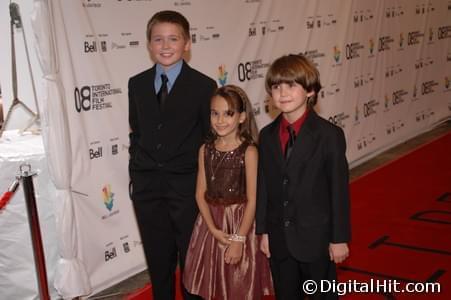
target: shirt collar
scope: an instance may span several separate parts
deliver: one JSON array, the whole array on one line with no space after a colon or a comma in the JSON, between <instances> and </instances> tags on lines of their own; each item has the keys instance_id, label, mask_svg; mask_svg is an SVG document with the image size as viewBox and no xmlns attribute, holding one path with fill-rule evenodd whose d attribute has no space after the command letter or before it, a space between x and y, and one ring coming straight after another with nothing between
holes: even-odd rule
<instances>
[{"instance_id":1,"label":"shirt collar","mask_svg":"<svg viewBox=\"0 0 451 300\"><path fill-rule=\"evenodd\" d=\"M298 134L302 125L307 117L308 113L308 108L303 114L303 115L298 118L295 122L291 123L291 125L294 129L296 133L297 134ZM282 115L280 126L281 129L285 129L290 124Z\"/></svg>"},{"instance_id":2,"label":"shirt collar","mask_svg":"<svg viewBox=\"0 0 451 300\"><path fill-rule=\"evenodd\" d=\"M183 61L182 59L169 68L169 70L165 71L162 65L157 63L156 66L156 70L155 85L159 87L160 85L161 87L161 74L165 74L168 78L169 89L171 89L174 83L181 71L183 65Z\"/></svg>"}]
</instances>

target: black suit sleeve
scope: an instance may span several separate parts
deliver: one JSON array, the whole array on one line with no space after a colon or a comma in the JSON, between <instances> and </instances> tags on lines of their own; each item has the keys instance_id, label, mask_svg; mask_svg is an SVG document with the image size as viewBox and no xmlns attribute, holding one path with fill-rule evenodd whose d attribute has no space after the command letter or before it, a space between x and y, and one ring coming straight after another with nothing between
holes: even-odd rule
<instances>
[{"instance_id":1,"label":"black suit sleeve","mask_svg":"<svg viewBox=\"0 0 451 300\"><path fill-rule=\"evenodd\" d=\"M130 79L128 83L128 87L129 109L129 129L130 131L129 136L130 144L129 149L130 159L132 159L134 155L139 138L140 132L138 124L139 124L138 120L138 116L136 104L134 97L132 79Z\"/></svg>"},{"instance_id":2,"label":"black suit sleeve","mask_svg":"<svg viewBox=\"0 0 451 300\"><path fill-rule=\"evenodd\" d=\"M263 170L262 156L259 154L258 166L257 181L257 185L256 218L256 234L263 234L267 233L267 228L266 224L267 224L266 218L267 204L267 197L266 182ZM259 141L262 142L262 138L260 135Z\"/></svg>"},{"instance_id":3,"label":"black suit sleeve","mask_svg":"<svg viewBox=\"0 0 451 300\"><path fill-rule=\"evenodd\" d=\"M215 81L211 80L209 80L205 90L205 101L202 102L201 113L202 131L203 137L206 137L210 130L210 106L211 98L217 87L217 85Z\"/></svg>"},{"instance_id":4,"label":"black suit sleeve","mask_svg":"<svg viewBox=\"0 0 451 300\"><path fill-rule=\"evenodd\" d=\"M337 243L348 242L351 236L350 223L349 183L349 173L348 164L345 153L346 151L346 143L344 134L341 128L336 127L333 129L336 129L331 136L330 140L328 161L327 168L329 177L332 211L332 243Z\"/></svg>"}]
</instances>

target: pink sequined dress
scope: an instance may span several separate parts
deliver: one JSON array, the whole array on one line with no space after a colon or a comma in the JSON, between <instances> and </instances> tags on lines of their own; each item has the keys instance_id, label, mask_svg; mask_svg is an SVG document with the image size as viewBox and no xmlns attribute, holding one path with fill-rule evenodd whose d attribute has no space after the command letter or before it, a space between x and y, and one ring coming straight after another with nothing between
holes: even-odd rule
<instances>
[{"instance_id":1,"label":"pink sequined dress","mask_svg":"<svg viewBox=\"0 0 451 300\"><path fill-rule=\"evenodd\" d=\"M242 258L236 265L225 264L224 256L227 246L220 244L209 231L200 213L194 227L186 259L183 281L186 289L193 294L199 295L205 299L212 299L249 300L262 299L263 295L274 295L268 260L259 249L259 239L255 234L255 224L250 229L244 245ZM209 206L211 214L217 228L229 234L237 233L243 217L247 199L246 194L245 162L244 156L248 143L242 143L239 147L231 151L224 152L216 150L213 144L206 144L204 159L207 187L205 198Z\"/></svg>"}]
</instances>

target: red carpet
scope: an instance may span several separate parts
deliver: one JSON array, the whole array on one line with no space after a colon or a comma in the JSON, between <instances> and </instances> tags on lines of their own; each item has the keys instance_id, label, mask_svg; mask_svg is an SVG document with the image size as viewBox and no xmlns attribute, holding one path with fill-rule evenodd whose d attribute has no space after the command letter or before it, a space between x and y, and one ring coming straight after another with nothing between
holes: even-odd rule
<instances>
[{"instance_id":1,"label":"red carpet","mask_svg":"<svg viewBox=\"0 0 451 300\"><path fill-rule=\"evenodd\" d=\"M399 159L368 174L351 183L352 213L352 225L353 237L350 249L350 259L339 268L339 278L342 283L350 280L367 281L372 278L398 280L403 288L406 282L415 282L438 281L441 286L441 294L423 293L394 293L387 295L397 299L451 299L451 152L451 133L415 150ZM359 294L353 293L342 299L385 299L381 294Z\"/></svg>"},{"instance_id":2,"label":"red carpet","mask_svg":"<svg viewBox=\"0 0 451 300\"><path fill-rule=\"evenodd\" d=\"M373 280L385 281L387 287L396 280L400 283L398 289L403 289L408 282L422 283L429 282L440 283L441 293L411 293L383 292L381 287L378 293L349 293L341 299L451 299L451 133L440 138L415 150L399 159L351 182L352 216L352 224L353 238L350 246L351 256L345 263L339 266L338 273L339 280L342 285L337 287L341 291L355 282L364 283ZM151 287L149 285L126 298L132 300L151 299ZM177 299L181 299L180 291L177 291ZM359 285L360 291L364 291L365 286ZM416 288L426 288L423 284ZM392 291L395 285L391 285Z\"/></svg>"}]
</instances>

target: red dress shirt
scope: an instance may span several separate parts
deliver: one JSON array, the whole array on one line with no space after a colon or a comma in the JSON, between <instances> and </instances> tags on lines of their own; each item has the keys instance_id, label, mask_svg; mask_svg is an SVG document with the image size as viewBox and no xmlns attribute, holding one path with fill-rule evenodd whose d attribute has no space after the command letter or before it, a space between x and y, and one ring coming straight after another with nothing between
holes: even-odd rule
<instances>
[{"instance_id":1,"label":"red dress shirt","mask_svg":"<svg viewBox=\"0 0 451 300\"><path fill-rule=\"evenodd\" d=\"M281 145L282 153L285 153L285 148L289 138L289 134L287 128L287 127L290 123L283 117L282 116L279 128L279 138ZM296 136L298 136L300 130L308 114L308 110L306 110L302 116L297 120L291 124L294 130L295 130Z\"/></svg>"}]
</instances>

